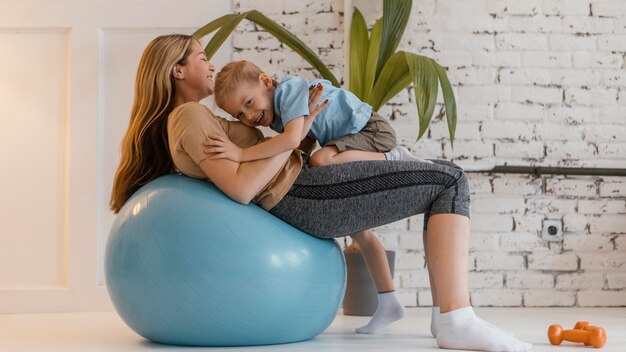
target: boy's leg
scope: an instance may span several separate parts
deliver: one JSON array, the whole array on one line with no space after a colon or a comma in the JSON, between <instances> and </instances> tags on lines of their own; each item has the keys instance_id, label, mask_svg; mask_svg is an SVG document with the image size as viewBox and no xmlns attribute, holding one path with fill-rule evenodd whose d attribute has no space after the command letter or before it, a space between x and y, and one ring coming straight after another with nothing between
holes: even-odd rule
<instances>
[{"instance_id":1,"label":"boy's leg","mask_svg":"<svg viewBox=\"0 0 626 352\"><path fill-rule=\"evenodd\" d=\"M354 161L375 160L385 160L384 153L356 150L347 150L343 152L339 152L336 146L329 145L321 148L314 153L309 160L309 165L313 167L326 166L326 165L346 163Z\"/></svg>"},{"instance_id":2,"label":"boy's leg","mask_svg":"<svg viewBox=\"0 0 626 352\"><path fill-rule=\"evenodd\" d=\"M314 167L345 163L356 161L377 160L386 160L384 153L396 146L396 139L395 132L387 122L378 113L373 113L366 125L357 133L346 135L335 140L325 143L320 150L314 153L309 161L309 165Z\"/></svg>"},{"instance_id":3,"label":"boy's leg","mask_svg":"<svg viewBox=\"0 0 626 352\"><path fill-rule=\"evenodd\" d=\"M384 154L386 160L399 161L405 161L422 162L431 163L433 162L428 160L419 158L414 155L406 148L402 146L396 146L389 151Z\"/></svg>"},{"instance_id":4,"label":"boy's leg","mask_svg":"<svg viewBox=\"0 0 626 352\"><path fill-rule=\"evenodd\" d=\"M368 269L377 289L378 293L393 291L395 290L390 269L384 247L380 241L371 230L365 230L349 235L356 242L359 247L368 267Z\"/></svg>"},{"instance_id":5,"label":"boy's leg","mask_svg":"<svg viewBox=\"0 0 626 352\"><path fill-rule=\"evenodd\" d=\"M431 162L415 157L407 148L397 145L395 132L388 122L378 114L374 113L366 125L357 133L344 136L336 140L327 143L319 150L312 155L309 161L309 166L316 167L357 161L376 160L410 161L419 162Z\"/></svg>"},{"instance_id":6,"label":"boy's leg","mask_svg":"<svg viewBox=\"0 0 626 352\"><path fill-rule=\"evenodd\" d=\"M395 321L404 317L405 311L396 294L385 250L379 240L370 229L349 235L357 243L366 262L370 273L376 285L378 293L378 307L372 318L368 324L355 330L357 333L368 334L373 334Z\"/></svg>"},{"instance_id":7,"label":"boy's leg","mask_svg":"<svg viewBox=\"0 0 626 352\"><path fill-rule=\"evenodd\" d=\"M409 150L401 146L397 146L385 153L359 150L348 150L341 152L339 152L336 146L328 145L316 151L311 157L309 161L309 166L316 167L357 161L376 160L385 160L406 161L425 162L432 163L429 161L415 157Z\"/></svg>"}]
</instances>

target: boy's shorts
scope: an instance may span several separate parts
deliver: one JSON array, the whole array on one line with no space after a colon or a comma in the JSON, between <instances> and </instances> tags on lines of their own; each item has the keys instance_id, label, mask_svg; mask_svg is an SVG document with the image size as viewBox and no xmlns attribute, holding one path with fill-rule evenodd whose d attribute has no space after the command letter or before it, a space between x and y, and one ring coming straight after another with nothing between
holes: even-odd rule
<instances>
[{"instance_id":1,"label":"boy's shorts","mask_svg":"<svg viewBox=\"0 0 626 352\"><path fill-rule=\"evenodd\" d=\"M335 146L339 152L343 152L347 150L356 150L378 152L386 152L394 148L397 144L395 132L386 120L376 112L373 112L369 120L362 130L355 134L347 135L336 140L329 142L323 146Z\"/></svg>"}]
</instances>

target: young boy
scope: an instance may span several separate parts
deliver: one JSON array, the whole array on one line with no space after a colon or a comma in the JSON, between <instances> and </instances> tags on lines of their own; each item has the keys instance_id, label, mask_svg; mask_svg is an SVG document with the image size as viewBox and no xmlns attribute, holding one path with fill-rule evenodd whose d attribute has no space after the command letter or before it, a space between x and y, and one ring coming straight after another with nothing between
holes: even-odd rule
<instances>
[{"instance_id":1,"label":"young boy","mask_svg":"<svg viewBox=\"0 0 626 352\"><path fill-rule=\"evenodd\" d=\"M332 86L327 80L316 80L310 83L304 78L288 76L278 84L266 73L252 63L245 61L236 61L228 64L218 73L215 84L215 99L218 106L249 127L266 126L280 133L258 145L242 149L231 143L218 142L219 146L214 149L213 158L227 158L234 161L243 162L266 158L299 147L306 137L311 147L317 140L322 148L311 155L309 166L318 166L362 160L389 160L422 161L411 154L406 148L396 145L395 133L389 124L368 105L348 91ZM350 235L360 246L378 290L378 308L371 320L366 326L356 329L356 333L374 333L404 316L404 309L395 292L390 272L381 268L386 268L387 262L385 251L379 240L369 231ZM315 120L309 119L308 101L310 88L323 90L322 98L327 105Z\"/></svg>"},{"instance_id":2,"label":"young boy","mask_svg":"<svg viewBox=\"0 0 626 352\"><path fill-rule=\"evenodd\" d=\"M221 157L241 162L263 159L298 147L303 139L303 134L308 136L308 144L314 145L315 139L322 147L310 156L309 166L319 166L363 160L386 160L425 161L414 156L405 148L396 144L395 132L385 119L372 110L371 106L361 101L350 92L333 86L326 80L316 80L309 82L302 77L287 76L278 84L266 73L249 61L236 61L228 64L217 75L215 86L215 99L218 106L246 125L252 127L265 126L281 133L265 142L242 150L227 150ZM322 100L326 98L328 106L313 121L307 121L309 87L323 87Z\"/></svg>"}]
</instances>

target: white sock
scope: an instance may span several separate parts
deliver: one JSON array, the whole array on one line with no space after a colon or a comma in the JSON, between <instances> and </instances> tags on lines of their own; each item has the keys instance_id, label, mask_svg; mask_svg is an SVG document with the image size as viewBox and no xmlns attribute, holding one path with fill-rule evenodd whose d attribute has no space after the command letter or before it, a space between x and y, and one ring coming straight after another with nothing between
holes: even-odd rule
<instances>
[{"instance_id":1,"label":"white sock","mask_svg":"<svg viewBox=\"0 0 626 352\"><path fill-rule=\"evenodd\" d=\"M419 158L415 156L406 148L402 146L397 146L392 149L384 154L387 160L404 161L424 162L428 163L432 163L431 161Z\"/></svg>"},{"instance_id":2,"label":"white sock","mask_svg":"<svg viewBox=\"0 0 626 352\"><path fill-rule=\"evenodd\" d=\"M368 324L362 327L355 329L356 333L363 334L373 334L395 321L396 321L404 317L405 313L405 309L399 300L395 291L380 293L378 295L378 307Z\"/></svg>"},{"instance_id":3,"label":"white sock","mask_svg":"<svg viewBox=\"0 0 626 352\"><path fill-rule=\"evenodd\" d=\"M440 308L436 306L432 306L431 318L431 322L430 327L431 333L433 337L436 337L437 333L437 326L439 319L440 312ZM491 324L488 322L478 317L477 318L477 319L481 320L483 323L490 327L510 336L515 336L514 332L503 329Z\"/></svg>"},{"instance_id":4,"label":"white sock","mask_svg":"<svg viewBox=\"0 0 626 352\"><path fill-rule=\"evenodd\" d=\"M437 326L439 319L440 312L440 308L436 306L433 306L431 312L431 319L430 330L433 337L436 337L437 333Z\"/></svg>"},{"instance_id":5,"label":"white sock","mask_svg":"<svg viewBox=\"0 0 626 352\"><path fill-rule=\"evenodd\" d=\"M526 351L532 348L532 344L526 343L516 339L483 323L474 313L472 307L465 307L445 313L439 315L439 319L436 336L437 343L440 348L474 350L493 352L517 352Z\"/></svg>"}]
</instances>

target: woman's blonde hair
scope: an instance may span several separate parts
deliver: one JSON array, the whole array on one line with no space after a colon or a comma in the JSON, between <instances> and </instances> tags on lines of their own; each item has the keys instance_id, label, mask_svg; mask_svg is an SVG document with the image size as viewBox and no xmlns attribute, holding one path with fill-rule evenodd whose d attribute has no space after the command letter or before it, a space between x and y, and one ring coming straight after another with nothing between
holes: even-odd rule
<instances>
[{"instance_id":1,"label":"woman's blonde hair","mask_svg":"<svg viewBox=\"0 0 626 352\"><path fill-rule=\"evenodd\" d=\"M129 125L121 144L121 160L115 175L110 203L110 208L117 214L124 204L137 189L158 177L173 172L174 168L169 149L167 131L167 118L173 107L173 101L175 94L175 86L173 74L173 69L176 64L184 65L190 52L193 38L187 35L173 34L158 37L151 41L142 54L137 73L134 96Z\"/></svg>"},{"instance_id":2,"label":"woman's blonde hair","mask_svg":"<svg viewBox=\"0 0 626 352\"><path fill-rule=\"evenodd\" d=\"M236 88L246 87L259 82L259 77L263 72L259 67L248 61L243 60L239 61L233 61L224 66L217 75L215 82L214 96L216 104L221 107L224 106L228 96L234 92Z\"/></svg>"}]
</instances>

